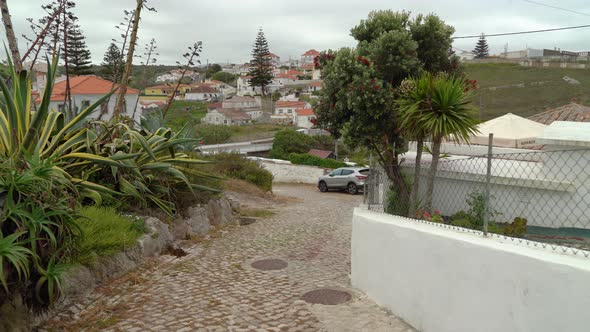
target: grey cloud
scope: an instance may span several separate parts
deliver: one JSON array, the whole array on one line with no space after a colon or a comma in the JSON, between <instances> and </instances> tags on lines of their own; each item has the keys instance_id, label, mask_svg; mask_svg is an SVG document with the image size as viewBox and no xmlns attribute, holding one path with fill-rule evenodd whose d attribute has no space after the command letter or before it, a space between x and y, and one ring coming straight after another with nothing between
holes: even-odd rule
<instances>
[{"instance_id":1,"label":"grey cloud","mask_svg":"<svg viewBox=\"0 0 590 332\"><path fill-rule=\"evenodd\" d=\"M300 0L295 2L286 0L225 0L207 1L185 0L150 0L150 4L158 9L158 13L146 12L142 16L139 54L143 49L143 45L152 38L156 38L160 51L159 63L174 64L189 45L198 40L203 41L202 62L245 62L249 59L252 45L259 27L263 27L272 51L283 58L296 57L310 48L323 49L335 49L356 44L349 35L350 28L366 17L371 10L384 9L407 10L413 13L435 13L456 28L456 36L537 29L587 24L588 17L535 5L519 0L478 1L470 0L397 0L363 0L359 1L341 0ZM78 0L76 9L95 63L99 63L110 41L119 34L114 27L122 18L122 10L134 8L135 0ZM546 48L559 47L572 50L590 50L589 28L567 31L517 36L489 38L488 42L492 52L501 52L506 43L511 51L527 47ZM40 1L20 0L9 2L17 35L28 32L28 25L24 18L41 16ZM560 6L590 14L590 2L583 0L556 1L552 0L541 0L548 4ZM454 43L458 49L472 50L475 39L459 40ZM20 37L21 47L25 47L24 41Z\"/></svg>"}]
</instances>

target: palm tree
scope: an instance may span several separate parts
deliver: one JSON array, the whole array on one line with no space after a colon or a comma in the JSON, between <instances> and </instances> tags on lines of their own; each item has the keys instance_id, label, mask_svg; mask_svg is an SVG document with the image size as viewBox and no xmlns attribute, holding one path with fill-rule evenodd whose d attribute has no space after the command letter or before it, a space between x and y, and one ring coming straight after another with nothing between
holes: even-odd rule
<instances>
[{"instance_id":1,"label":"palm tree","mask_svg":"<svg viewBox=\"0 0 590 332\"><path fill-rule=\"evenodd\" d=\"M399 114L400 126L404 132L404 136L409 139L415 139L417 143L414 177L411 194L409 200L408 217L414 217L418 206L417 200L420 188L421 162L425 139L429 133L421 126L419 121L422 117L424 112L430 109L430 95L432 80L432 74L425 73L418 78L411 78L404 80L400 86L401 95L397 101L399 108Z\"/></svg>"},{"instance_id":2,"label":"palm tree","mask_svg":"<svg viewBox=\"0 0 590 332\"><path fill-rule=\"evenodd\" d=\"M440 151L443 138L451 136L458 142L467 141L470 135L477 133L478 120L471 104L472 91L463 78L445 75L434 75L426 73L414 82L415 88L413 94L414 102L413 106L405 108L405 112L401 112L401 120L406 122L416 138L430 136L432 143L432 162L428 174L424 210L431 212L432 208L432 199L436 174L440 157ZM414 188L418 188L419 165L416 166L417 173L414 183ZM418 191L412 193L415 205ZM422 147L419 147L419 153L421 158ZM417 165L421 161L417 158Z\"/></svg>"}]
</instances>

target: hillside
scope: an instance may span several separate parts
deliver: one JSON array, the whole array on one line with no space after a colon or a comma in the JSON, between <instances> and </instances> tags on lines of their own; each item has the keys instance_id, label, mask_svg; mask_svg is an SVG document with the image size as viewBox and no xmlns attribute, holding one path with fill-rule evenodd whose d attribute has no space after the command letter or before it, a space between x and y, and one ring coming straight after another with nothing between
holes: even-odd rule
<instances>
[{"instance_id":1,"label":"hillside","mask_svg":"<svg viewBox=\"0 0 590 332\"><path fill-rule=\"evenodd\" d=\"M507 113L512 113L522 116L530 116L548 109L564 105L575 99L581 104L590 105L590 69L535 68L523 67L511 64L471 64L466 66L467 78L478 80L479 90L475 99L475 103L479 108L480 102L483 106L480 112L481 120L488 120ZM568 76L580 82L580 85L572 85L563 80L563 76Z\"/></svg>"}]
</instances>

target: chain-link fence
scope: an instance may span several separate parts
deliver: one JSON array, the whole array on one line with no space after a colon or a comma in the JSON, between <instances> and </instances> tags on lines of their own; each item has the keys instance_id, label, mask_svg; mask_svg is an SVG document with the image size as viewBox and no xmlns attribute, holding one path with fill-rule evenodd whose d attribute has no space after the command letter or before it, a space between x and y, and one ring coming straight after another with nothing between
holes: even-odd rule
<instances>
[{"instance_id":1,"label":"chain-link fence","mask_svg":"<svg viewBox=\"0 0 590 332\"><path fill-rule=\"evenodd\" d=\"M466 156L441 156L430 196L429 186L431 155L425 152L422 158L426 161L421 162L418 194L412 197L411 193L415 177L414 153L409 153L401 167L404 178L405 188L401 188L399 181L393 181L378 163L373 163L365 192L365 203L370 210L411 217L434 222L451 227L492 236L498 236L515 241L525 241L532 244L590 257L590 149L573 149L571 150L531 151L470 157Z\"/></svg>"}]
</instances>

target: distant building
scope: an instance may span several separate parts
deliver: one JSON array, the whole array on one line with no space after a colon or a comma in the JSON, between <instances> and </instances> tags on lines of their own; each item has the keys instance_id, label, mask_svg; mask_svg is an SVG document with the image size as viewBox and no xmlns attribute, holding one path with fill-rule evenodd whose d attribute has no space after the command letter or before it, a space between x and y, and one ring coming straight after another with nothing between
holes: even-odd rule
<instances>
[{"instance_id":1,"label":"distant building","mask_svg":"<svg viewBox=\"0 0 590 332\"><path fill-rule=\"evenodd\" d=\"M583 122L590 122L590 107L575 103L571 103L566 105L553 109L548 110L544 112L528 117L528 119L547 125L549 125L555 121Z\"/></svg>"},{"instance_id":2,"label":"distant building","mask_svg":"<svg viewBox=\"0 0 590 332\"><path fill-rule=\"evenodd\" d=\"M116 83L113 87L113 82L101 78L94 75L83 75L81 76L74 76L70 78L70 93L73 107L76 113L86 108L107 94L114 88L119 88ZM66 92L66 81L62 81L54 84L50 100L49 109L65 112L67 103ZM107 104L98 107L93 113L89 115L88 119L96 119L109 120L113 115L118 96L116 92L110 98ZM140 91L132 88L127 88L125 99L125 109L121 111L121 115L132 117L134 108L138 101ZM134 120L139 123L141 112L135 112L135 116ZM36 100L37 103L41 103L40 96Z\"/></svg>"},{"instance_id":3,"label":"distant building","mask_svg":"<svg viewBox=\"0 0 590 332\"><path fill-rule=\"evenodd\" d=\"M234 96L228 99L224 99L221 105L221 108L234 109L238 109L251 108L260 107L261 103L259 99L251 97L241 96Z\"/></svg>"},{"instance_id":4,"label":"distant building","mask_svg":"<svg viewBox=\"0 0 590 332\"><path fill-rule=\"evenodd\" d=\"M296 115L295 110L300 109L308 108L309 104L304 101L282 101L280 100L275 103L274 115L285 115L291 118L294 123Z\"/></svg>"},{"instance_id":5,"label":"distant building","mask_svg":"<svg viewBox=\"0 0 590 332\"><path fill-rule=\"evenodd\" d=\"M296 121L294 121L294 124L298 127L302 128L311 129L314 125L314 120L317 118L313 110L314 109L298 109L295 111L296 117Z\"/></svg>"},{"instance_id":6,"label":"distant building","mask_svg":"<svg viewBox=\"0 0 590 332\"><path fill-rule=\"evenodd\" d=\"M320 150L316 149L312 149L310 150L309 150L308 154L324 159L336 159L336 155L332 151Z\"/></svg>"},{"instance_id":7,"label":"distant building","mask_svg":"<svg viewBox=\"0 0 590 332\"><path fill-rule=\"evenodd\" d=\"M301 60L299 64L301 66L302 66L309 63L313 63L314 60L316 56L317 56L320 54L317 50L313 49L310 49L310 50L301 55Z\"/></svg>"},{"instance_id":8,"label":"distant building","mask_svg":"<svg viewBox=\"0 0 590 332\"><path fill-rule=\"evenodd\" d=\"M218 125L243 125L248 124L252 122L252 118L245 111L236 109L216 109L208 112L202 120L203 123Z\"/></svg>"},{"instance_id":9,"label":"distant building","mask_svg":"<svg viewBox=\"0 0 590 332\"><path fill-rule=\"evenodd\" d=\"M456 54L462 62L463 61L467 61L472 60L476 57L475 56L472 52L465 51L461 51L463 52Z\"/></svg>"},{"instance_id":10,"label":"distant building","mask_svg":"<svg viewBox=\"0 0 590 332\"><path fill-rule=\"evenodd\" d=\"M175 90L177 84L167 84L165 85L161 85L146 87L143 93L147 96L160 96L164 95L167 96L171 96ZM191 85L185 84L180 84L175 94L181 96L192 89Z\"/></svg>"},{"instance_id":11,"label":"distant building","mask_svg":"<svg viewBox=\"0 0 590 332\"><path fill-rule=\"evenodd\" d=\"M271 62L274 67L279 67L280 65L280 57L277 55L273 53L270 53Z\"/></svg>"},{"instance_id":12,"label":"distant building","mask_svg":"<svg viewBox=\"0 0 590 332\"><path fill-rule=\"evenodd\" d=\"M156 77L156 82L176 82L181 79L183 70L181 69L176 69L172 70L168 73L163 74ZM197 72L191 70L187 70L184 75L184 77L189 78L194 81L199 81L200 79L200 74Z\"/></svg>"},{"instance_id":13,"label":"distant building","mask_svg":"<svg viewBox=\"0 0 590 332\"><path fill-rule=\"evenodd\" d=\"M193 87L189 92L185 93L185 100L208 101L215 100L219 98L221 94L218 90L212 87L208 86L200 86L196 87Z\"/></svg>"}]
</instances>

